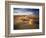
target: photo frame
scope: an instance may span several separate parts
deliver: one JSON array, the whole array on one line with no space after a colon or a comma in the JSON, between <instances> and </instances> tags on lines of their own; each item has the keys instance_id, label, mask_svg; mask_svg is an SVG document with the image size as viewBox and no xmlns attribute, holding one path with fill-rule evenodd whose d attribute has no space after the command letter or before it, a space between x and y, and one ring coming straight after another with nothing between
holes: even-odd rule
<instances>
[{"instance_id":1,"label":"photo frame","mask_svg":"<svg viewBox=\"0 0 46 38\"><path fill-rule=\"evenodd\" d=\"M5 1L5 36L7 37L11 37L24 36L31 36L40 35L44 35L45 33L45 3L37 3L25 2L11 1Z\"/></svg>"}]
</instances>

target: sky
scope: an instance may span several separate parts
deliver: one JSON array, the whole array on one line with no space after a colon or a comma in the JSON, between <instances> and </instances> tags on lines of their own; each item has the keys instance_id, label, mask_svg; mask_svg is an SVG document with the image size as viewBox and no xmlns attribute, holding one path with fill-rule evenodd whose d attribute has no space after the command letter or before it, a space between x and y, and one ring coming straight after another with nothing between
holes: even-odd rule
<instances>
[{"instance_id":1,"label":"sky","mask_svg":"<svg viewBox=\"0 0 46 38\"><path fill-rule=\"evenodd\" d=\"M30 13L34 15L39 15L39 9L35 9L27 8L12 8L14 9L14 13Z\"/></svg>"}]
</instances>

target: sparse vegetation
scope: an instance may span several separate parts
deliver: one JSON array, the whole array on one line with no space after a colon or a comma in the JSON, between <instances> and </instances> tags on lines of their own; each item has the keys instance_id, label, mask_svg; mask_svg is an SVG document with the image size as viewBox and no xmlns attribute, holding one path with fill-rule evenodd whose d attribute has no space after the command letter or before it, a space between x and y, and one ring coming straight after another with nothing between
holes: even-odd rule
<instances>
[{"instance_id":1,"label":"sparse vegetation","mask_svg":"<svg viewBox=\"0 0 46 38\"><path fill-rule=\"evenodd\" d=\"M19 16L14 16L14 29L38 29L39 27L39 16L34 16L26 15L28 16L24 15L21 16L17 15Z\"/></svg>"}]
</instances>

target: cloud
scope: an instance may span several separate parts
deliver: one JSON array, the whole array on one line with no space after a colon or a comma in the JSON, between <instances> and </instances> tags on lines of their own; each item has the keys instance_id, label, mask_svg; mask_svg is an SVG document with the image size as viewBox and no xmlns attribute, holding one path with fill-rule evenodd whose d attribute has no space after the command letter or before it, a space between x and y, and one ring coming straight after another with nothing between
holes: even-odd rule
<instances>
[{"instance_id":1,"label":"cloud","mask_svg":"<svg viewBox=\"0 0 46 38\"><path fill-rule=\"evenodd\" d=\"M25 8L14 8L14 13L23 13L32 14L39 15L39 9L35 9Z\"/></svg>"}]
</instances>

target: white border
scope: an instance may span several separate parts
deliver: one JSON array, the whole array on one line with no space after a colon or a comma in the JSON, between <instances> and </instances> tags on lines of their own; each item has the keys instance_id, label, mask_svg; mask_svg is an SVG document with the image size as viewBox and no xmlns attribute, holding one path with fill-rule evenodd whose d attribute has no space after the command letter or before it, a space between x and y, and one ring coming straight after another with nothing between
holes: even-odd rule
<instances>
[{"instance_id":1,"label":"white border","mask_svg":"<svg viewBox=\"0 0 46 38\"><path fill-rule=\"evenodd\" d=\"M11 13L10 18L11 16L10 21L10 33L33 33L38 32L42 32L42 6L29 6L17 5L11 5L10 8L11 6L10 11L11 9L10 15ZM21 30L13 30L13 8L29 8L40 9L39 12L39 25L40 29L35 29L31 30L33 29Z\"/></svg>"}]
</instances>

